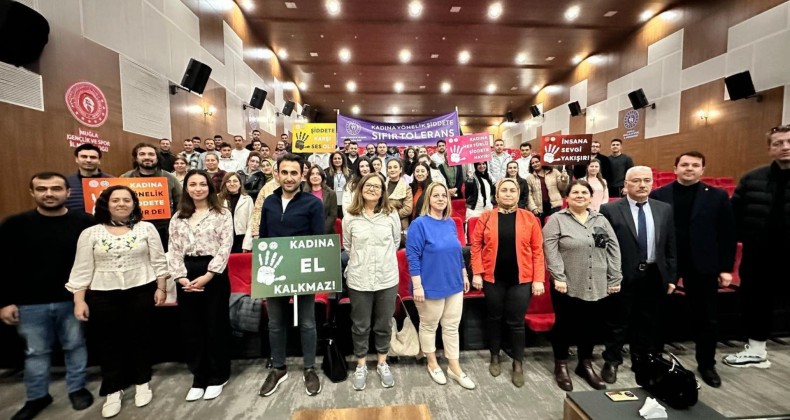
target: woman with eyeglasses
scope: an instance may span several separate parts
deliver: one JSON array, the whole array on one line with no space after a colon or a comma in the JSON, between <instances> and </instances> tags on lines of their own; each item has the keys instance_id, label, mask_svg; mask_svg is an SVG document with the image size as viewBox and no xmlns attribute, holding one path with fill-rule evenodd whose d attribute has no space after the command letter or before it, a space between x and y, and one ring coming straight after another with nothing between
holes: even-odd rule
<instances>
[{"instance_id":1,"label":"woman with eyeglasses","mask_svg":"<svg viewBox=\"0 0 790 420\"><path fill-rule=\"evenodd\" d=\"M367 370L366 359L371 328L371 318L377 357L377 372L383 387L389 388L395 385L394 378L386 361L392 333L390 323L394 313L399 278L396 252L399 247L401 235L401 226L398 212L391 206L385 185L377 174L368 174L360 179L356 187L354 200L347 210L347 214L343 221L343 246L350 257L345 271L346 283L351 305L352 335L354 353L357 357L357 365L352 380L352 387L358 391L364 390L366 386Z\"/></svg>"},{"instance_id":2,"label":"woman with eyeglasses","mask_svg":"<svg viewBox=\"0 0 790 420\"><path fill-rule=\"evenodd\" d=\"M538 296L544 294L545 271L541 227L537 219L526 210L518 208L520 189L519 183L513 178L504 178L497 183L496 190L497 209L482 212L472 236L471 247L471 259L473 274L472 287L484 290L488 317L486 328L489 334L490 365L489 372L494 377L501 375L500 358L502 322L506 324L510 339L513 357L511 382L518 388L524 385L523 365L525 341L524 318L532 295Z\"/></svg>"}]
</instances>

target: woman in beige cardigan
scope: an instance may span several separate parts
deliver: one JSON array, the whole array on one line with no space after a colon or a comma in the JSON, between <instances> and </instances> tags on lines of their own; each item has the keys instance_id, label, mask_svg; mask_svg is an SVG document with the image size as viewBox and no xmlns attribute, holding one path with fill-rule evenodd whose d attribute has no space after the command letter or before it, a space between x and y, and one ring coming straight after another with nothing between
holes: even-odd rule
<instances>
[{"instance_id":1,"label":"woman in beige cardigan","mask_svg":"<svg viewBox=\"0 0 790 420\"><path fill-rule=\"evenodd\" d=\"M412 211L413 201L412 192L410 186L402 177L402 164L400 159L392 159L387 162L386 168L387 178L386 187L388 191L389 204L397 210L401 225L402 232L405 232L408 228ZM401 246L405 246L405 239L402 234L401 241Z\"/></svg>"},{"instance_id":2,"label":"woman in beige cardigan","mask_svg":"<svg viewBox=\"0 0 790 420\"><path fill-rule=\"evenodd\" d=\"M541 159L540 155L534 155L530 160L529 174L527 178L527 182L530 190L528 202L528 210L537 216L543 223L548 216L555 212L560 210L562 205L562 196L561 192L567 188L569 177L563 166L562 173L550 166L545 166L541 165Z\"/></svg>"}]
</instances>

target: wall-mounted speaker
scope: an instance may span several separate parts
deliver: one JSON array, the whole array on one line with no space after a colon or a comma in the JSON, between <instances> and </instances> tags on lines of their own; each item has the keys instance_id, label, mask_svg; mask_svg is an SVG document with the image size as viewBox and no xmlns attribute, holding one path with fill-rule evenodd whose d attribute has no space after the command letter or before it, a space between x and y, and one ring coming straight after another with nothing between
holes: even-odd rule
<instances>
[{"instance_id":1,"label":"wall-mounted speaker","mask_svg":"<svg viewBox=\"0 0 790 420\"><path fill-rule=\"evenodd\" d=\"M734 74L725 78L725 83L730 100L735 100L748 98L756 94L755 88L749 71L748 70L741 73Z\"/></svg>"},{"instance_id":2,"label":"wall-mounted speaker","mask_svg":"<svg viewBox=\"0 0 790 420\"><path fill-rule=\"evenodd\" d=\"M305 117L309 117L310 113L310 108L311 108L309 104L304 104L302 109L301 116Z\"/></svg>"},{"instance_id":3,"label":"wall-mounted speaker","mask_svg":"<svg viewBox=\"0 0 790 420\"><path fill-rule=\"evenodd\" d=\"M642 88L639 89L632 92L628 93L628 97L632 105L633 109L637 110L645 107L649 105L649 102Z\"/></svg>"},{"instance_id":4,"label":"wall-mounted speaker","mask_svg":"<svg viewBox=\"0 0 790 420\"><path fill-rule=\"evenodd\" d=\"M582 114L582 110L578 101L575 101L568 104L571 116L577 116Z\"/></svg>"},{"instance_id":5,"label":"wall-mounted speaker","mask_svg":"<svg viewBox=\"0 0 790 420\"><path fill-rule=\"evenodd\" d=\"M0 61L17 66L26 65L38 60L47 42L50 31L50 27L46 18L33 9L19 2L7 0L0 0L0 41Z\"/></svg>"},{"instance_id":6,"label":"wall-mounted speaker","mask_svg":"<svg viewBox=\"0 0 790 420\"><path fill-rule=\"evenodd\" d=\"M250 106L256 109L261 110L267 95L266 91L256 87L253 92L252 96L249 103Z\"/></svg>"},{"instance_id":7,"label":"wall-mounted speaker","mask_svg":"<svg viewBox=\"0 0 790 420\"><path fill-rule=\"evenodd\" d=\"M180 84L186 89L198 94L202 94L208 81L210 75L212 71L211 67L194 59L190 59L189 63Z\"/></svg>"},{"instance_id":8,"label":"wall-mounted speaker","mask_svg":"<svg viewBox=\"0 0 790 420\"><path fill-rule=\"evenodd\" d=\"M507 111L506 116L506 118L507 122L511 123L514 122L514 119L512 111Z\"/></svg>"},{"instance_id":9,"label":"wall-mounted speaker","mask_svg":"<svg viewBox=\"0 0 790 420\"><path fill-rule=\"evenodd\" d=\"M531 115L534 117L537 117L541 115L541 112L538 106L536 105L531 105L530 108Z\"/></svg>"},{"instance_id":10,"label":"wall-mounted speaker","mask_svg":"<svg viewBox=\"0 0 790 420\"><path fill-rule=\"evenodd\" d=\"M286 102L282 110L282 114L286 116L290 116L292 114L295 104L293 101L286 101Z\"/></svg>"}]
</instances>

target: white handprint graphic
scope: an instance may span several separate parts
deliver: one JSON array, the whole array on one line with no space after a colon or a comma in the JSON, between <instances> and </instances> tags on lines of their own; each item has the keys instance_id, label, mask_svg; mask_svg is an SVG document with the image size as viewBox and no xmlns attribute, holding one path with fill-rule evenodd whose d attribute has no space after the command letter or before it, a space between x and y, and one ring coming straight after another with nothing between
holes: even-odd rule
<instances>
[{"instance_id":1,"label":"white handprint graphic","mask_svg":"<svg viewBox=\"0 0 790 420\"><path fill-rule=\"evenodd\" d=\"M559 149L559 147L555 145L546 145L544 148L544 161L547 163L552 163L555 159L555 155Z\"/></svg>"},{"instance_id":2,"label":"white handprint graphic","mask_svg":"<svg viewBox=\"0 0 790 420\"><path fill-rule=\"evenodd\" d=\"M282 255L278 255L278 253L267 250L264 255L259 255L259 260L260 266L257 273L256 280L258 283L262 283L268 286L272 285L274 282L286 280L286 276L275 277L275 270L281 263L283 259Z\"/></svg>"},{"instance_id":3,"label":"white handprint graphic","mask_svg":"<svg viewBox=\"0 0 790 420\"><path fill-rule=\"evenodd\" d=\"M457 163L461 161L461 154L463 151L467 146L466 145L462 146L454 145L449 149L450 155L450 159L449 157L450 162L454 163L458 164Z\"/></svg>"}]
</instances>

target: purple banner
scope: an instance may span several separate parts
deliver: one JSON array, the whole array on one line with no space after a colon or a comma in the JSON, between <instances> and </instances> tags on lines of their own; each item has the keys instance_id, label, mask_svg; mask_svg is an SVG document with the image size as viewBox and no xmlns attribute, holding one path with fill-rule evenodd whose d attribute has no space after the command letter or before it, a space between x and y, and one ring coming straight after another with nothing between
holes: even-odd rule
<instances>
[{"instance_id":1,"label":"purple banner","mask_svg":"<svg viewBox=\"0 0 790 420\"><path fill-rule=\"evenodd\" d=\"M362 147L368 143L386 142L390 146L410 146L433 145L439 140L443 140L448 137L460 135L460 128L457 113L453 112L433 118L419 121L404 123L395 123L375 122L353 118L338 114L337 119L337 133L338 145L342 148L344 139L355 141Z\"/></svg>"}]
</instances>

